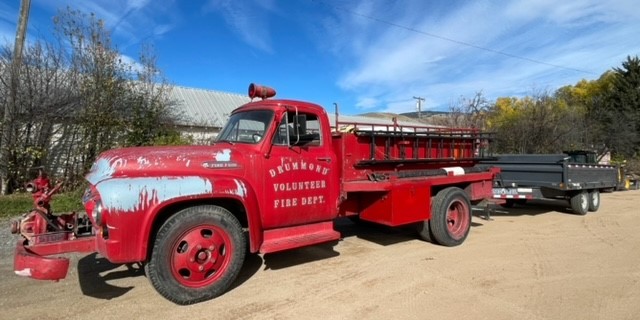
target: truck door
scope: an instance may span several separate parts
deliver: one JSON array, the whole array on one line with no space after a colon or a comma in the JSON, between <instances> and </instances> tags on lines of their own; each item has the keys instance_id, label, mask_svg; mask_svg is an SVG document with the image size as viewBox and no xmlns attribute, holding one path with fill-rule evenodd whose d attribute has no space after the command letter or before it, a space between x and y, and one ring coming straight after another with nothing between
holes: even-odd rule
<instances>
[{"instance_id":1,"label":"truck door","mask_svg":"<svg viewBox=\"0 0 640 320\"><path fill-rule=\"evenodd\" d=\"M333 219L337 213L336 205L337 201L335 157L331 147L330 134L321 126L317 115L313 113L295 112L290 111L282 117L272 141L271 149L264 163L264 195L262 199L263 217L263 227L266 229L296 225Z\"/></svg>"}]
</instances>

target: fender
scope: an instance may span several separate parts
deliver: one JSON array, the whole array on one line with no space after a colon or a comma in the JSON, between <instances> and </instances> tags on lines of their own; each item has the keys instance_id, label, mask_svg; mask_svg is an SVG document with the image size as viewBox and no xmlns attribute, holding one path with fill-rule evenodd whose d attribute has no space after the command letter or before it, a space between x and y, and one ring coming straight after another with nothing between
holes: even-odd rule
<instances>
[{"instance_id":1,"label":"fender","mask_svg":"<svg viewBox=\"0 0 640 320\"><path fill-rule=\"evenodd\" d=\"M111 216L118 216L119 226L124 235L117 242L123 241L119 246L128 246L129 250L118 250L122 257L107 257L119 261L126 260L130 262L137 261L144 261L147 257L147 253L153 225L160 213L169 206L177 203L213 199L234 199L242 203L246 211L249 230L250 248L252 252L257 251L262 241L262 227L256 194L251 185L241 178L237 177L216 175L211 177L193 176L167 177L137 177L115 178L101 181L96 186L102 201ZM107 227L111 228L109 223L107 218ZM137 234L125 234L129 231ZM131 227L137 225L137 229Z\"/></svg>"}]
</instances>

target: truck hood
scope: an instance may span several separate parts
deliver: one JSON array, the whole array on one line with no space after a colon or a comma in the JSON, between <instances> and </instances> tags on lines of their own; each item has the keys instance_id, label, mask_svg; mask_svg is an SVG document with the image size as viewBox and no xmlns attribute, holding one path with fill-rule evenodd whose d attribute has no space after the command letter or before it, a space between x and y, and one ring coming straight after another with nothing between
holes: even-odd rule
<instances>
[{"instance_id":1,"label":"truck hood","mask_svg":"<svg viewBox=\"0 0 640 320\"><path fill-rule=\"evenodd\" d=\"M210 175L212 170L235 171L237 175L241 175L241 171L244 155L232 146L174 146L172 147L140 147L115 149L104 152L97 158L86 178L90 183L94 185L104 180L116 177L141 177Z\"/></svg>"}]
</instances>

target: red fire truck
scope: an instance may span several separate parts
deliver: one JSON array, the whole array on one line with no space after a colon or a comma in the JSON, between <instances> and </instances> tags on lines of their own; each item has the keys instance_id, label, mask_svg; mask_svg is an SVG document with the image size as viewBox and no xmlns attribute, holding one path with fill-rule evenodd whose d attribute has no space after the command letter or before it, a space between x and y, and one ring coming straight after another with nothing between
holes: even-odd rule
<instances>
[{"instance_id":1,"label":"red fire truck","mask_svg":"<svg viewBox=\"0 0 640 320\"><path fill-rule=\"evenodd\" d=\"M91 228L72 222L74 216L55 217L47 211L51 192L42 193L45 201L37 201L36 209L14 224L12 230L23 235L17 245L14 268L17 274L38 279L58 280L66 276L70 260L55 255L71 252L97 252L113 263L142 263L152 285L162 296L178 304L189 304L211 299L224 293L236 278L243 264L246 251L264 254L337 240L341 237L334 229L334 218L347 217L392 226L416 225L421 238L445 246L457 246L465 240L470 230L472 205L492 196L492 182L499 169L475 165L485 158L490 137L476 130L418 126L387 125L338 122L337 111L335 125L331 125L325 109L312 103L290 100L270 99L276 94L273 89L252 84L249 88L249 97L259 99L236 108L211 146L152 147L113 149L101 154L86 177L90 186L82 198Z\"/></svg>"}]
</instances>

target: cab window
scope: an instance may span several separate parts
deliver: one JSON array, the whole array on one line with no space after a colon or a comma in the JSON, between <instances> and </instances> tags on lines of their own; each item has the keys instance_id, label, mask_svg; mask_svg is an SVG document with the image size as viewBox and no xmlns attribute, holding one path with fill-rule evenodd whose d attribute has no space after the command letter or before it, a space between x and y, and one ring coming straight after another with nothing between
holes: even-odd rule
<instances>
[{"instance_id":1,"label":"cab window","mask_svg":"<svg viewBox=\"0 0 640 320\"><path fill-rule=\"evenodd\" d=\"M278 128L273 140L273 145L288 146L319 146L322 144L320 126L319 120L315 114L288 112L278 126Z\"/></svg>"}]
</instances>

